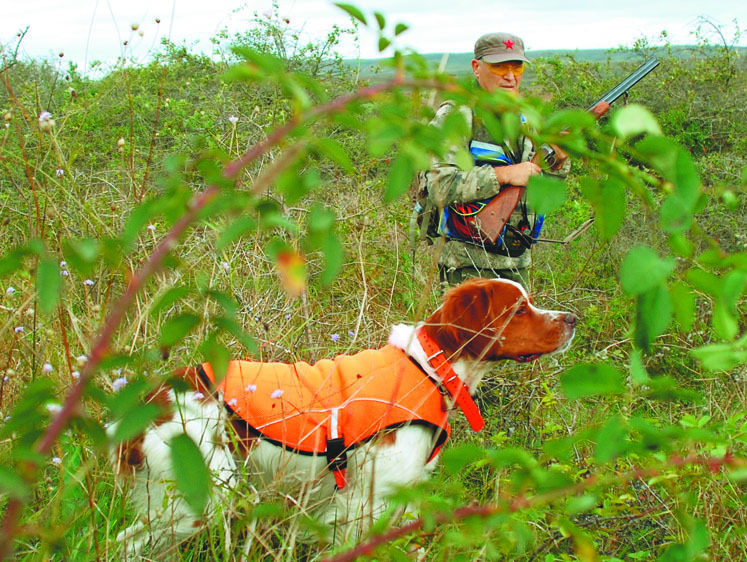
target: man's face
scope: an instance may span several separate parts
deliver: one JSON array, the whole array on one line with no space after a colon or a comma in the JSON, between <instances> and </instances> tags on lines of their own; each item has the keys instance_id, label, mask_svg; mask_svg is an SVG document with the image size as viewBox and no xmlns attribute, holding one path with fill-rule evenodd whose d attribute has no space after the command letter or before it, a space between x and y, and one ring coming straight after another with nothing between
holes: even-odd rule
<instances>
[{"instance_id":1,"label":"man's face","mask_svg":"<svg viewBox=\"0 0 747 562\"><path fill-rule=\"evenodd\" d=\"M500 89L517 95L522 74L517 74L508 67L519 64L518 62L500 63L496 65L492 65L495 69L491 69L491 64L479 59L473 59L472 62L473 73L481 87L488 92L493 92Z\"/></svg>"}]
</instances>

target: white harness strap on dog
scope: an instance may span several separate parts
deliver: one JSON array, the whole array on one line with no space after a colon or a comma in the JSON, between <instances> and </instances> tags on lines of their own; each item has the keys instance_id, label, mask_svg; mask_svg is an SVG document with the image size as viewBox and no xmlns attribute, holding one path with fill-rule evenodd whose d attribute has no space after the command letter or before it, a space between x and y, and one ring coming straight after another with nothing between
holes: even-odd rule
<instances>
[{"instance_id":1,"label":"white harness strap on dog","mask_svg":"<svg viewBox=\"0 0 747 562\"><path fill-rule=\"evenodd\" d=\"M333 474L336 482L337 488L341 490L346 487L346 481L345 474L347 463L344 440L342 436L342 428L340 424L340 408L331 408L330 425L329 431L330 439L327 440L326 447L326 455L329 467Z\"/></svg>"}]
</instances>

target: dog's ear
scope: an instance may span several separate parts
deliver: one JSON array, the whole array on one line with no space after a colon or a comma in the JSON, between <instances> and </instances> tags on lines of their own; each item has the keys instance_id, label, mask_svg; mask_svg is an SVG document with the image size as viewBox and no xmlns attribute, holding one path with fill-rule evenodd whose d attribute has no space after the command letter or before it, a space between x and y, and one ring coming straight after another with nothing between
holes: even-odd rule
<instances>
[{"instance_id":1,"label":"dog's ear","mask_svg":"<svg viewBox=\"0 0 747 562\"><path fill-rule=\"evenodd\" d=\"M486 343L481 335L483 328L495 318L497 305L496 291L501 289L495 281L477 278L465 282L451 289L445 294L443 304L426 322L426 328L429 334L440 344L442 348L453 356L467 352L473 355L479 355Z\"/></svg>"}]
</instances>

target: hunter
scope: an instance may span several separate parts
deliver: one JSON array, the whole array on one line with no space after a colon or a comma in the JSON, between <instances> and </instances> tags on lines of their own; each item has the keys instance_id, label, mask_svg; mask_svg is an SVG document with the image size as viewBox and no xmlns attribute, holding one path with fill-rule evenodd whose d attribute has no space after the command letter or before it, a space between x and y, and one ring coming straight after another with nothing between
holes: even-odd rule
<instances>
[{"instance_id":1,"label":"hunter","mask_svg":"<svg viewBox=\"0 0 747 562\"><path fill-rule=\"evenodd\" d=\"M532 161L536 151L532 141L524 135L517 139L493 139L485 128L475 118L471 108L448 101L440 106L431 124L439 126L453 110L462 112L471 132L471 138L464 138L464 147L475 146L473 140L484 146L492 146L502 153L498 165L477 165L465 171L456 165L456 147L448 153L444 161L434 162L430 169L420 175L418 186L419 209L435 209L431 216L432 221L427 233L432 237L447 235L438 261L441 282L452 286L470 277L507 278L528 286L532 239L537 237L542 220L527 209L525 189L500 238L494 244L464 232L472 227L462 223L465 217L509 186L526 187L531 176L543 173L542 167ZM479 87L492 93L500 89L519 96L519 87L527 62L522 39L509 33L490 33L480 37L475 43L472 69ZM565 178L570 168L570 160L566 160L553 169L544 172ZM438 211L446 208L446 213Z\"/></svg>"}]
</instances>

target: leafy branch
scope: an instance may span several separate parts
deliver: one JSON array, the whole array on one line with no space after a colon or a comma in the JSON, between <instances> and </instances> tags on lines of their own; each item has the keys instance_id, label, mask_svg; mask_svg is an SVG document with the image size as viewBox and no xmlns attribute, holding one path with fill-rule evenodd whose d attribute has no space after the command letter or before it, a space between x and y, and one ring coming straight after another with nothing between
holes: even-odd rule
<instances>
[{"instance_id":1,"label":"leafy branch","mask_svg":"<svg viewBox=\"0 0 747 562\"><path fill-rule=\"evenodd\" d=\"M439 513L426 517L422 517L405 525L390 530L337 555L324 559L324 562L351 562L362 556L372 556L377 549L400 538L417 533L425 529L432 529L440 525L458 522L474 517L483 519L500 514L509 514L546 505L558 500L582 493L594 487L603 487L630 482L637 479L643 479L658 476L668 468L680 468L688 466L703 466L714 473L724 467L735 468L747 468L747 460L735 457L729 453L720 458L693 454L683 457L676 455L671 456L663 466L651 467L635 467L622 474L602 478L592 475L577 484L528 497L522 494L502 504L472 505L459 508L450 513Z\"/></svg>"},{"instance_id":2,"label":"leafy branch","mask_svg":"<svg viewBox=\"0 0 747 562\"><path fill-rule=\"evenodd\" d=\"M116 303L92 346L90 356L82 370L78 381L67 396L61 409L53 419L35 446L35 452L41 456L47 455L61 434L75 416L79 415L79 406L92 377L106 357L113 338L126 313L149 278L161 269L167 257L177 245L189 227L199 218L200 214L221 192L219 185L209 185L204 191L194 197L183 214L165 235L149 258L129 283L125 291ZM286 138L297 126L325 115L341 111L354 101L370 99L393 89L411 87L428 88L443 87L433 80L406 80L399 73L395 78L379 85L363 88L358 91L312 108L303 114L291 120L268 135L266 139L248 150L238 158L224 167L223 178L227 181L234 181L243 169ZM24 500L18 495L9 501L0 529L0 560L9 555L13 539L18 532L18 523L24 507ZM39 462L31 461L24 464L22 477L28 486L38 478ZM260 181L254 190L261 190L268 182ZM283 165L289 166L292 161L284 160Z\"/></svg>"}]
</instances>

